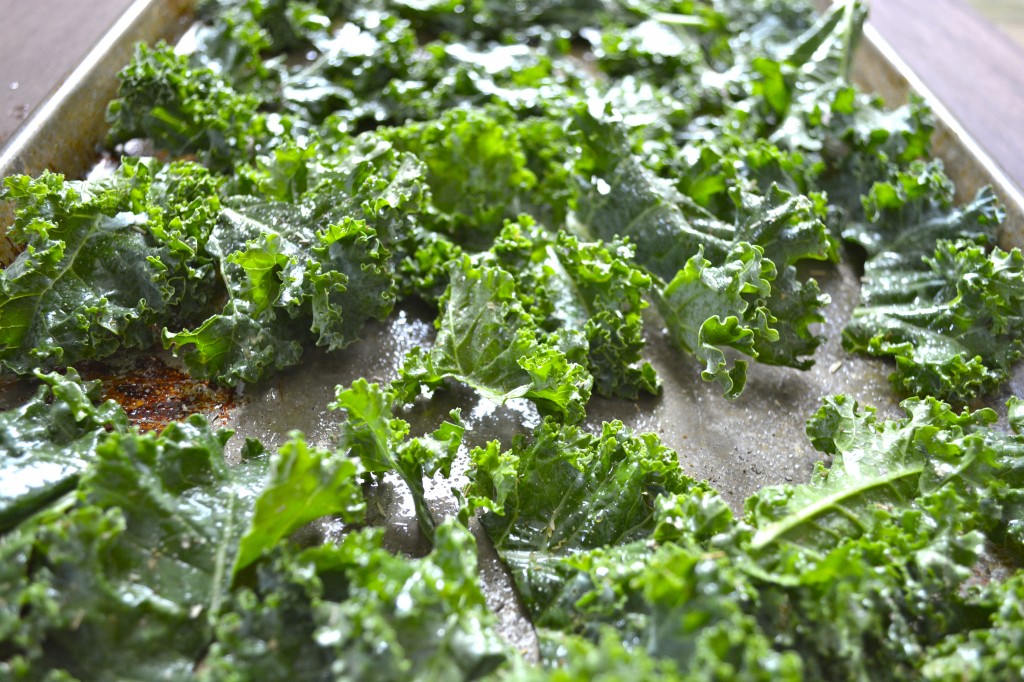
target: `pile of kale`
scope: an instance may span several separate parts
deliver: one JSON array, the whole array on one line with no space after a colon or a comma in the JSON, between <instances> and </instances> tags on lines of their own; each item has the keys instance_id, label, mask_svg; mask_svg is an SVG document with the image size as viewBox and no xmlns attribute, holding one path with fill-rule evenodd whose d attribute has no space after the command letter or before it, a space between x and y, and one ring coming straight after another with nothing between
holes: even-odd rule
<instances>
[{"instance_id":1,"label":"pile of kale","mask_svg":"<svg viewBox=\"0 0 1024 682\"><path fill-rule=\"evenodd\" d=\"M139 46L109 109L110 147L144 137L160 154L125 159L108 178L73 182L53 173L6 178L0 196L17 208L9 235L22 252L0 275L0 367L41 382L34 399L0 416L0 674L11 679L610 680L1017 680L1024 674L1024 458L1024 402L1009 400L1007 433L993 409L954 411L998 390L1024 349L1024 257L994 246L1003 212L989 189L960 206L939 161L929 160L930 115L919 101L893 111L849 85L850 60L865 17L860 2L844 2L820 19L800 0L366 0L222 0L203 5L190 49ZM764 488L736 515L714 489L683 474L676 454L652 435L607 422L595 431L582 425L591 394L623 400L660 392L660 378L644 359L645 325L658 324L729 400L742 396L749 361L805 369L812 365L827 301L806 266L859 253L865 263L861 300L842 336L847 350L890 358L906 417L882 421L847 396L828 396L806 426L812 445L829 458L808 484ZM225 463L226 433L199 417L144 435L72 367L130 350L171 349L196 377L234 386L259 381L299 361L314 343L336 352L359 340L363 327L413 298L437 312L433 345L408 353L393 383L339 385L333 408L343 415L332 447L312 447L298 431L275 453L248 441L239 464ZM469 450L458 409L421 436L402 418L426 393L462 383L490 401L530 400L544 418L532 432ZM508 568L541 642L539 665L503 642L480 587L470 519L477 516ZM407 484L431 552L419 559L392 555L367 519L366 482L391 472ZM424 480L448 476L460 452L470 463L456 518L437 520L425 498ZM308 543L308 525L327 516L345 528L337 541Z\"/></svg>"}]
</instances>

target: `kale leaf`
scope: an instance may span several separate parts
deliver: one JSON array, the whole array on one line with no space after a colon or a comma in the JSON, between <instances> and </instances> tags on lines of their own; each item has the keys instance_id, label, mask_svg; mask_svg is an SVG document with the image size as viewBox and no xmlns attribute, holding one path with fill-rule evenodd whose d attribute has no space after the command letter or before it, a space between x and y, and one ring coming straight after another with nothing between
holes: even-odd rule
<instances>
[{"instance_id":1,"label":"kale leaf","mask_svg":"<svg viewBox=\"0 0 1024 682\"><path fill-rule=\"evenodd\" d=\"M794 196L773 185L764 198L733 191L738 217L736 224L723 223L645 167L632 152L620 127L578 109L574 121L584 151L577 168L580 195L575 218L582 233L605 239L625 237L635 244L637 262L669 284L654 296L676 344L705 362L704 380L718 381L728 397L737 397L744 386L746 363L739 361L730 366L722 349L729 346L763 362L806 368L813 362L808 357L823 340L813 332L813 325L824 320L821 310L828 301L813 280L800 281L794 264L807 259L824 260L836 257L814 203L804 196Z\"/></svg>"},{"instance_id":2,"label":"kale leaf","mask_svg":"<svg viewBox=\"0 0 1024 682\"><path fill-rule=\"evenodd\" d=\"M346 421L342 423L339 447L348 450L361 461L366 471L378 474L393 471L398 473L410 489L420 529L427 538L433 538L435 522L425 499L424 476L429 477L438 472L449 477L453 460L461 443L464 430L458 409L450 414L450 421L446 421L432 434L407 440L410 424L393 416L392 407L396 400L394 394L383 390L376 384L369 384L360 378L349 389L338 388L335 402L330 405L331 409L343 409L346 413Z\"/></svg>"},{"instance_id":3,"label":"kale leaf","mask_svg":"<svg viewBox=\"0 0 1024 682\"><path fill-rule=\"evenodd\" d=\"M450 266L450 285L441 300L441 314L436 323L438 331L434 345L429 350L415 349L409 353L395 386L398 399L405 402L413 401L422 387L436 388L447 378L467 384L485 397L499 404L514 398L529 398L542 413L555 415L571 423L578 422L584 415L584 407L590 396L593 379L580 362L583 358L578 346L570 347L568 353L562 349L563 337L560 333L543 334L518 298L513 275L499 267L475 263L468 255Z\"/></svg>"},{"instance_id":4,"label":"kale leaf","mask_svg":"<svg viewBox=\"0 0 1024 682\"><path fill-rule=\"evenodd\" d=\"M1024 327L1020 306L1024 303L1024 258L1017 248L1007 253L996 247L988 255L983 248L970 243L942 241L936 246L933 257L922 260L928 269L889 267L879 264L871 268L865 286L865 304L857 308L843 333L843 345L847 350L894 358L898 367L890 379L900 393L939 397L962 405L999 387L1009 379L1013 363L1024 353L1021 337Z\"/></svg>"},{"instance_id":5,"label":"kale leaf","mask_svg":"<svg viewBox=\"0 0 1024 682\"><path fill-rule=\"evenodd\" d=\"M26 519L52 505L65 495L76 489L82 472L90 465L96 446L112 432L123 433L129 428L123 409L111 400L99 404L99 382L82 383L74 369L70 369L65 378L56 373L38 375L42 383L33 398L20 407L0 414L0 468L3 472L4 483L0 490L0 533L6 532Z\"/></svg>"},{"instance_id":6,"label":"kale leaf","mask_svg":"<svg viewBox=\"0 0 1024 682\"><path fill-rule=\"evenodd\" d=\"M127 161L113 177L95 182L76 182L48 172L35 179L16 175L4 181L3 198L13 201L17 216L9 236L25 249L0 275L0 362L20 374L108 356L122 348L145 348L153 343L152 323L169 318L204 301L203 284L209 284L211 272L203 261L191 262L208 238L219 207L216 182L204 168L188 163L167 165Z\"/></svg>"},{"instance_id":7,"label":"kale leaf","mask_svg":"<svg viewBox=\"0 0 1024 682\"><path fill-rule=\"evenodd\" d=\"M528 311L545 331L581 334L586 340L588 369L594 378L594 391L603 396L636 399L641 391L653 394L659 393L660 383L652 367L641 358L644 341L642 312L648 305L644 297L652 285L651 277L632 263L633 251L627 243L582 242L565 232L554 234L546 231L527 216L521 216L518 221L507 223L491 249L501 267L516 274L519 293Z\"/></svg>"}]
</instances>

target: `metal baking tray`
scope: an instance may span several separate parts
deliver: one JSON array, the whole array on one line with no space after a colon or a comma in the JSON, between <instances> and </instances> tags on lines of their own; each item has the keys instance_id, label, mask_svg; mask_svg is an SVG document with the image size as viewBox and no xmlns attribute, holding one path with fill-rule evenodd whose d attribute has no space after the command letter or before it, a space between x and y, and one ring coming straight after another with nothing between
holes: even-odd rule
<instances>
[{"instance_id":1,"label":"metal baking tray","mask_svg":"<svg viewBox=\"0 0 1024 682\"><path fill-rule=\"evenodd\" d=\"M818 456L804 434L805 422L826 394L847 393L891 418L902 414L886 379L892 367L884 361L847 354L840 348L840 334L859 298L859 275L845 265L813 272L823 291L832 297L822 332L828 340L817 351L815 366L806 371L751 364L745 393L736 401L725 401L717 385L701 381L699 362L672 349L655 316L649 318L647 356L665 382L662 396L631 402L592 398L587 424L597 427L603 420L619 419L634 430L655 432L678 453L685 472L714 484L734 507L764 485L806 481ZM118 358L119 369L98 368L90 374L104 379L107 391L127 406L138 423L153 426L190 410L201 410L236 432L235 443L248 436L258 437L270 448L282 443L291 429L304 430L310 443L329 444L335 437L339 416L326 409L338 384L347 385L361 376L374 383L392 380L407 350L432 343L432 314L414 304L400 305L388 321L367 325L363 340L335 354L308 348L303 363L259 385L228 391L190 380L167 355ZM96 149L106 130L103 113L116 88L116 72L128 62L134 42L180 36L192 3L187 0L138 0L51 98L0 152L0 178L13 173L36 174L46 168L82 177L97 160ZM934 146L964 197L992 183L1008 210L1001 243L1004 247L1024 246L1024 198L869 24L858 58L856 77L864 88L898 104L913 89L931 105L939 122ZM467 427L465 446L472 448L497 438L508 444L513 434L533 427L540 417L526 400L497 406L462 388L437 393L431 408L461 407ZM507 638L528 656L537 654L535 636L502 565L480 529L475 529L481 548L481 577L488 600ZM418 555L427 549L418 534L414 511L399 480L384 479L371 506L388 529L388 543L396 549ZM435 516L443 516L456 510L449 488L460 484L457 464L451 480L436 481L428 490ZM0 382L0 410L14 405L26 394L28 382L4 380ZM3 234L11 219L10 207L0 206L0 265L9 262L15 254ZM993 396L991 403L999 409L1008 394L1024 395L1024 370L1018 368L1002 395Z\"/></svg>"}]
</instances>

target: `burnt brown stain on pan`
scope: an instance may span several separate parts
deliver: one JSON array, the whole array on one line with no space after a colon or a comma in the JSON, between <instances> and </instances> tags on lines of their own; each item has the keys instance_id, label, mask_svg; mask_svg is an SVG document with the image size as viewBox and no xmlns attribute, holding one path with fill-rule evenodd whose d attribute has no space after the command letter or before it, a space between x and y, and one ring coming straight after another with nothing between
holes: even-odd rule
<instances>
[{"instance_id":1,"label":"burnt brown stain on pan","mask_svg":"<svg viewBox=\"0 0 1024 682\"><path fill-rule=\"evenodd\" d=\"M131 422L142 431L158 431L174 421L179 421L197 413L205 415L216 425L224 425L236 403L234 392L210 382L197 380L177 369L166 365L159 357L137 357L125 367L112 368L100 363L87 363L78 368L84 380L100 380L104 399L112 399L122 406Z\"/></svg>"}]
</instances>

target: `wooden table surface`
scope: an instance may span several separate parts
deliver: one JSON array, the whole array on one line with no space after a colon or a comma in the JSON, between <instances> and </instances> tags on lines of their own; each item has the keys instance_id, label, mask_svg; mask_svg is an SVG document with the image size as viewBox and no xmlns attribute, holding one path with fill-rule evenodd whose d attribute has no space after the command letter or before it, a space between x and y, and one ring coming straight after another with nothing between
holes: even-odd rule
<instances>
[{"instance_id":1,"label":"wooden table surface","mask_svg":"<svg viewBox=\"0 0 1024 682\"><path fill-rule=\"evenodd\" d=\"M963 0L871 0L871 22L1019 188L1024 186L1024 48L996 29ZM56 88L101 36L127 8L133 0L0 0L0 145L13 134L31 112Z\"/></svg>"}]
</instances>

